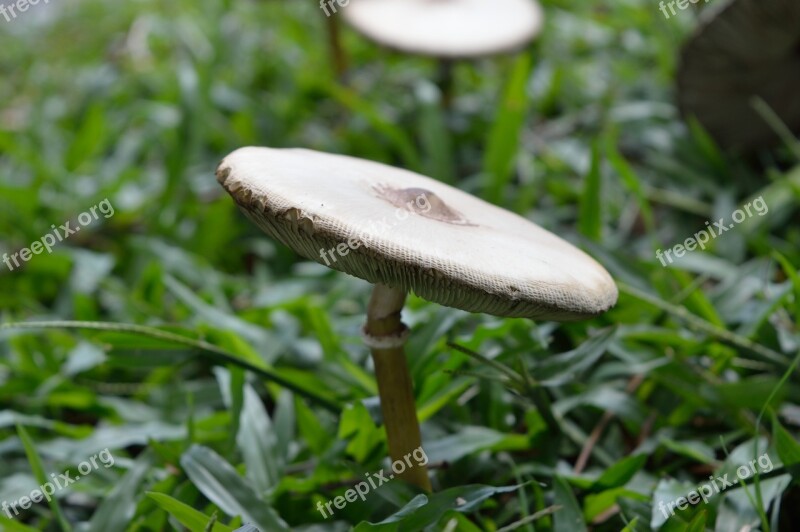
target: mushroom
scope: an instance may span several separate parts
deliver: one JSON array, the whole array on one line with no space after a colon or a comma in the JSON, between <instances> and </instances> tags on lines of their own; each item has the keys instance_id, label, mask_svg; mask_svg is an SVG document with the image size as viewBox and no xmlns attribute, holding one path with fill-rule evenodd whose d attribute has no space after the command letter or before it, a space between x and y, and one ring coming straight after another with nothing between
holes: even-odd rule
<instances>
[{"instance_id":1,"label":"mushroom","mask_svg":"<svg viewBox=\"0 0 800 532\"><path fill-rule=\"evenodd\" d=\"M433 302L463 310L500 316L568 321L597 316L615 304L618 290L606 270L582 251L526 219L438 181L411 172L370 161L302 149L279 149L248 147L233 152L218 165L217 178L247 216L266 233L307 258L374 284L362 336L373 357L391 459L400 460L422 444L404 346L410 330L401 322L401 312L408 292ZM404 479L427 491L431 489L426 469L417 466L404 472Z\"/></svg>"},{"instance_id":2,"label":"mushroom","mask_svg":"<svg viewBox=\"0 0 800 532\"><path fill-rule=\"evenodd\" d=\"M682 49L677 79L678 101L681 112L686 117L695 116L722 148L748 153L775 145L778 138L774 130L753 106L757 98L761 98L792 131L800 133L800 47L800 3L796 0L735 0L724 2L701 13L701 23Z\"/></svg>"},{"instance_id":3,"label":"mushroom","mask_svg":"<svg viewBox=\"0 0 800 532\"><path fill-rule=\"evenodd\" d=\"M528 45L540 31L544 16L540 7L534 0L447 0L351 0L350 4L343 12L345 20L355 29L372 40L388 47L408 53L447 59L474 58L514 51Z\"/></svg>"},{"instance_id":4,"label":"mushroom","mask_svg":"<svg viewBox=\"0 0 800 532\"><path fill-rule=\"evenodd\" d=\"M345 21L366 37L384 46L407 53L433 57L440 60L440 84L443 94L443 101L447 106L452 84L452 68L454 60L475 58L516 51L530 43L540 32L544 18L542 9L535 0L350 0L349 6L342 11Z\"/></svg>"}]
</instances>

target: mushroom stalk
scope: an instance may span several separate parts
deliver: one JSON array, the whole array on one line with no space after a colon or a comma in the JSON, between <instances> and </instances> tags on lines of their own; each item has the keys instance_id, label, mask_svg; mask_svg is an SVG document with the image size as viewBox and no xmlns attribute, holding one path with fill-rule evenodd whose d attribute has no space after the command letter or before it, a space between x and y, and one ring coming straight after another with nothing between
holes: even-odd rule
<instances>
[{"instance_id":1,"label":"mushroom stalk","mask_svg":"<svg viewBox=\"0 0 800 532\"><path fill-rule=\"evenodd\" d=\"M386 430L390 457L394 462L399 461L409 465L405 458L421 447L421 437L412 384L404 349L408 329L401 320L401 313L406 297L406 292L376 283L368 306L367 319L364 331L374 362L384 423ZM415 464L397 476L429 493L432 490L426 466Z\"/></svg>"},{"instance_id":2,"label":"mushroom stalk","mask_svg":"<svg viewBox=\"0 0 800 532\"><path fill-rule=\"evenodd\" d=\"M438 63L438 84L441 96L441 106L444 111L450 111L454 97L454 61L449 59L440 59Z\"/></svg>"},{"instance_id":3,"label":"mushroom stalk","mask_svg":"<svg viewBox=\"0 0 800 532\"><path fill-rule=\"evenodd\" d=\"M341 42L341 35L339 22L336 18L331 16L326 18L326 23L328 38L328 42L332 61L337 78L342 78L347 70L347 56Z\"/></svg>"}]
</instances>

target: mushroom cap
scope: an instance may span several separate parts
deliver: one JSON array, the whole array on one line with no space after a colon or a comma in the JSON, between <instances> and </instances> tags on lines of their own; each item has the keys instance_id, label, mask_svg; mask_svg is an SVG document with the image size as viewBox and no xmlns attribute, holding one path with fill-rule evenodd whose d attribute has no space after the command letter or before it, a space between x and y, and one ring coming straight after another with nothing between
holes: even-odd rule
<instances>
[{"instance_id":1,"label":"mushroom cap","mask_svg":"<svg viewBox=\"0 0 800 532\"><path fill-rule=\"evenodd\" d=\"M800 0L734 0L720 3L703 12L700 24L682 49L677 80L679 108L684 116L695 116L721 147L746 152L774 146L779 138L752 105L753 96L760 96L794 132L800 132L800 20Z\"/></svg>"},{"instance_id":2,"label":"mushroom cap","mask_svg":"<svg viewBox=\"0 0 800 532\"><path fill-rule=\"evenodd\" d=\"M279 149L248 147L233 152L220 163L216 177L250 219L268 234L304 257L365 280L412 292L430 301L464 310L501 316L568 321L593 316L608 310L617 301L617 287L606 270L582 251L526 219L431 178L375 162L303 149Z\"/></svg>"},{"instance_id":3,"label":"mushroom cap","mask_svg":"<svg viewBox=\"0 0 800 532\"><path fill-rule=\"evenodd\" d=\"M390 48L409 53L451 59L479 57L513 51L523 47L533 40L540 31L543 21L543 11L535 0L352 0L341 11L346 21L355 29L370 39Z\"/></svg>"}]
</instances>

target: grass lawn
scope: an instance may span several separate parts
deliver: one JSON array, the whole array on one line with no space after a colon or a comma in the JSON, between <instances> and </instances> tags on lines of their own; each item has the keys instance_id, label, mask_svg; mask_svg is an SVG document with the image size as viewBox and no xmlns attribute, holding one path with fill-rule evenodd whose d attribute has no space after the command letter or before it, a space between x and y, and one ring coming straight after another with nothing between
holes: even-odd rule
<instances>
[{"instance_id":1,"label":"grass lawn","mask_svg":"<svg viewBox=\"0 0 800 532\"><path fill-rule=\"evenodd\" d=\"M681 45L698 22L695 6L667 19L655 1L577 2L545 0L546 23L540 39L520 53L454 64L451 108L441 107L436 61L388 51L342 27L349 70L339 79L328 46L326 19L316 2L301 0L140 0L129 2L50 0L0 23L0 293L0 531L233 531L249 522L261 530L534 531L786 531L800 529L800 443L800 160L786 147L745 158L723 152L697 122L682 120L676 105L675 75ZM621 295L614 309L592 320L564 324L466 313L409 296L403 319L413 329L407 352L434 492L423 495L401 481L378 481L363 497L337 505L352 487L390 471L372 361L360 337L370 284L304 259L266 236L244 217L213 177L218 161L237 148L250 145L307 148L382 162L432 176L523 216L588 252L613 275Z\"/></svg>"}]
</instances>

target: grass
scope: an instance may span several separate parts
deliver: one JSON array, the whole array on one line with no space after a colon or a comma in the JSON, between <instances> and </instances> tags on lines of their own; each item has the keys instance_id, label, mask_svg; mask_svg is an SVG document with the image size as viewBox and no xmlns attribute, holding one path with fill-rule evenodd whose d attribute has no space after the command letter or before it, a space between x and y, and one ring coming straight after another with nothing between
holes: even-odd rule
<instances>
[{"instance_id":1,"label":"grass","mask_svg":"<svg viewBox=\"0 0 800 532\"><path fill-rule=\"evenodd\" d=\"M13 253L107 197L116 215L98 221L12 272L0 264L0 420L0 504L29 495L48 475L64 472L108 447L116 466L100 469L11 519L0 511L2 530L233 530L249 521L266 530L523 530L527 531L792 530L797 524L800 403L797 368L800 342L800 172L793 146L746 161L721 152L699 126L679 119L672 84L679 45L695 23L691 9L666 21L654 3L641 0L599 4L547 1L547 31L524 55L455 64L455 100L448 114L437 103L435 62L387 52L344 30L351 69L344 84L337 81L326 47L325 22L314 2L187 0L115 3L86 0L37 6L12 23L0 22L0 253ZM401 483L388 483L325 520L316 508L386 465L387 453L369 357L358 336L369 285L302 260L249 224L215 182L212 172L221 157L242 145L299 146L381 161L429 174L520 213L592 253L620 283L621 297L614 310L589 322L558 324L467 314L410 298L405 320L413 329L408 354L436 492L421 496ZM760 195L771 208L665 268L655 256ZM666 519L660 509L715 476L729 475L766 452L773 467Z\"/></svg>"}]
</instances>

